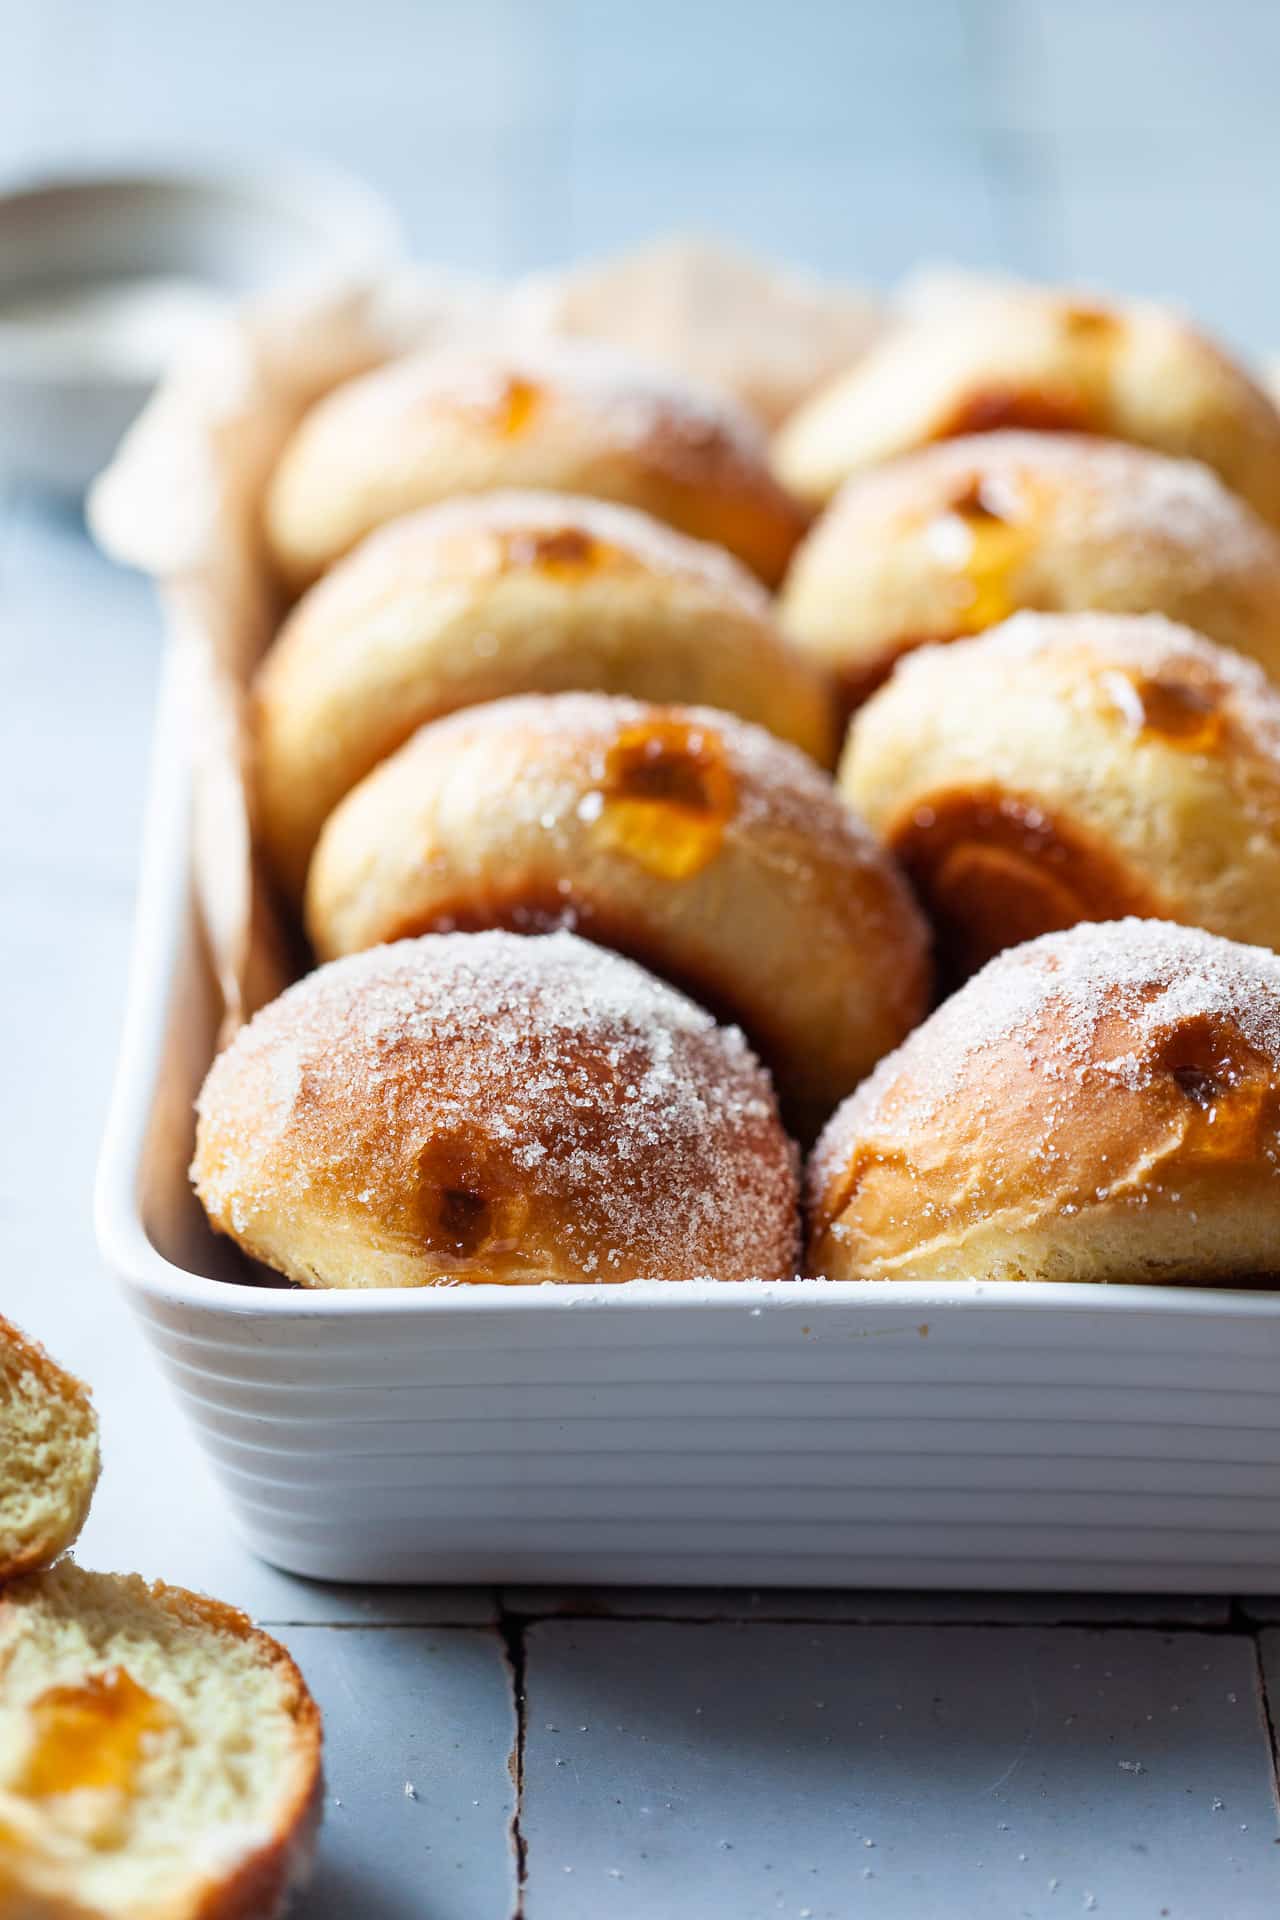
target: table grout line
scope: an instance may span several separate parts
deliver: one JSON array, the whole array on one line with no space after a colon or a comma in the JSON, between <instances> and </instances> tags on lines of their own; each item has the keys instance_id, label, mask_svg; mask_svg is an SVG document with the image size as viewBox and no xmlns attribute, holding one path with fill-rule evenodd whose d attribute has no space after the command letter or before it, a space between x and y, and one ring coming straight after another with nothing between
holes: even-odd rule
<instances>
[{"instance_id":1,"label":"table grout line","mask_svg":"<svg viewBox=\"0 0 1280 1920\"><path fill-rule=\"evenodd\" d=\"M595 1608L554 1608L545 1612L504 1609L503 1617L519 1623L521 1631L538 1624L564 1622L630 1625L639 1623L702 1627L778 1626L839 1628L969 1630L1035 1632L1078 1630L1082 1632L1203 1636L1256 1639L1259 1626L1243 1621L1194 1622L1174 1617L1135 1621L1099 1616L1072 1616L1019 1620L1003 1617L955 1617L940 1619L915 1615L889 1616L813 1614L704 1614L649 1612L633 1610L618 1614Z\"/></svg>"},{"instance_id":2,"label":"table grout line","mask_svg":"<svg viewBox=\"0 0 1280 1920\"><path fill-rule=\"evenodd\" d=\"M1278 1822L1280 1820L1280 1738L1277 1733L1280 1722L1273 1708L1263 1653L1260 1628L1255 1628L1250 1637L1253 1643L1258 1702L1267 1738L1271 1763L1271 1787Z\"/></svg>"},{"instance_id":3,"label":"table grout line","mask_svg":"<svg viewBox=\"0 0 1280 1920\"><path fill-rule=\"evenodd\" d=\"M271 1632L308 1628L339 1632L380 1632L413 1629L503 1634L546 1622L585 1621L630 1625L635 1623L707 1626L779 1625L805 1627L923 1628L1028 1631L1078 1630L1091 1633L1176 1634L1257 1639L1261 1632L1280 1631L1280 1622L1253 1619L1237 1601L1229 1601L1227 1615L1217 1620L1193 1620L1174 1614L1134 1619L1105 1614L1067 1614L1019 1619L1000 1614L934 1617L917 1613L745 1612L674 1612L631 1608L619 1613L597 1605L549 1605L545 1608L513 1606L499 1594L495 1599L493 1619L431 1618L409 1613L374 1620L254 1613L253 1625Z\"/></svg>"},{"instance_id":4,"label":"table grout line","mask_svg":"<svg viewBox=\"0 0 1280 1920\"><path fill-rule=\"evenodd\" d=\"M510 1682L515 1736L508 1762L514 1793L513 1811L507 1828L515 1875L515 1900L510 1920L525 1920L525 1901L528 1873L528 1839L524 1824L525 1767L527 1740L527 1668L526 1623L520 1616L509 1613L503 1605L501 1591L495 1594L499 1611L497 1630Z\"/></svg>"}]
</instances>

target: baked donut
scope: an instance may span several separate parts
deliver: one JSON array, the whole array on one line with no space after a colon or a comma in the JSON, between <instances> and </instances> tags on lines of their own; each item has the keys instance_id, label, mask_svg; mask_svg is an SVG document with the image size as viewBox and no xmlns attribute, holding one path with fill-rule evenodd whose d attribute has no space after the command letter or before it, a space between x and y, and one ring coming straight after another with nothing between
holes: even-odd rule
<instances>
[{"instance_id":1,"label":"baked donut","mask_svg":"<svg viewBox=\"0 0 1280 1920\"><path fill-rule=\"evenodd\" d=\"M903 863L938 927L942 952L950 965L966 972L1005 946L1074 922L1133 914L1199 925L1232 938L1280 948L1280 693L1257 666L1160 617L1022 614L984 637L911 654L856 716L840 771L840 787Z\"/></svg>"},{"instance_id":2,"label":"baked donut","mask_svg":"<svg viewBox=\"0 0 1280 1920\"><path fill-rule=\"evenodd\" d=\"M235 1610L205 1596L130 1575L87 1572L65 1558L49 1571L27 1575L0 1588L0 1913L8 1920L279 1920L309 1875L323 1804L320 1713L288 1651Z\"/></svg>"},{"instance_id":3,"label":"baked donut","mask_svg":"<svg viewBox=\"0 0 1280 1920\"><path fill-rule=\"evenodd\" d=\"M512 699L470 709L426 727L347 796L326 824L311 865L306 898L307 931L322 959L414 934L499 926L534 932L565 925L637 959L742 1027L773 1072L787 1120L809 1139L854 1084L923 1016L929 991L925 925L898 871L811 760L762 731L721 712L573 693Z\"/></svg>"},{"instance_id":4,"label":"baked donut","mask_svg":"<svg viewBox=\"0 0 1280 1920\"><path fill-rule=\"evenodd\" d=\"M796 553L784 586L779 615L789 638L837 675L847 705L854 705L884 677L895 658L914 647L984 630L1021 608L1055 611L1163 612L1258 660L1280 676L1280 536L1203 465L1103 439L1006 431L946 441L850 479Z\"/></svg>"},{"instance_id":5,"label":"baked donut","mask_svg":"<svg viewBox=\"0 0 1280 1920\"><path fill-rule=\"evenodd\" d=\"M263 1009L214 1063L199 1098L193 1182L213 1225L253 1256L304 1286L337 1288L791 1276L796 1256L797 1195L794 1151L779 1122L769 1079L740 1035L638 967L564 932L541 938L493 932L413 939L346 958L312 972Z\"/></svg>"},{"instance_id":6,"label":"baked donut","mask_svg":"<svg viewBox=\"0 0 1280 1920\"><path fill-rule=\"evenodd\" d=\"M854 366L796 411L775 441L774 472L797 497L815 504L827 501L853 472L931 442L1005 427L1094 433L1201 460L1270 522L1280 524L1280 413L1262 387L1177 313L1151 302L1086 300L1066 291L1011 284L928 309L877 344Z\"/></svg>"},{"instance_id":7,"label":"baked donut","mask_svg":"<svg viewBox=\"0 0 1280 1920\"><path fill-rule=\"evenodd\" d=\"M842 1106L824 1132L808 1169L809 1271L835 1279L895 1279L942 1283L963 1279L1280 1285L1280 956L1170 923L1129 919L1053 933L1001 954L936 1011Z\"/></svg>"},{"instance_id":8,"label":"baked donut","mask_svg":"<svg viewBox=\"0 0 1280 1920\"><path fill-rule=\"evenodd\" d=\"M452 502L407 516L371 536L298 604L260 669L255 695L259 821L273 863L290 892L299 893L318 828L344 793L424 722L456 708L514 693L588 688L713 705L756 718L830 766L835 754L835 718L830 686L818 669L780 640L761 586L725 552L677 534L636 510L564 495L501 493Z\"/></svg>"},{"instance_id":9,"label":"baked donut","mask_svg":"<svg viewBox=\"0 0 1280 1920\"><path fill-rule=\"evenodd\" d=\"M800 509L770 475L765 437L745 409L714 388L701 388L593 341L548 341L507 349L452 349L395 361L335 389L307 414L286 446L267 489L265 523L268 544L282 578L293 588L305 586L373 529L402 513L459 495L517 486L590 495L637 507L687 533L728 548L769 585L776 584L805 522Z\"/></svg>"},{"instance_id":10,"label":"baked donut","mask_svg":"<svg viewBox=\"0 0 1280 1920\"><path fill-rule=\"evenodd\" d=\"M98 1423L89 1390L78 1378L59 1367L42 1347L0 1317L0 1586L18 1575L45 1568L73 1544L87 1517L100 1468Z\"/></svg>"},{"instance_id":11,"label":"baked donut","mask_svg":"<svg viewBox=\"0 0 1280 1920\"><path fill-rule=\"evenodd\" d=\"M769 429L775 428L804 398L863 354L883 323L878 304L865 292L828 282L798 269L757 259L739 249L685 235L664 238L622 255L532 276L515 286L510 303L512 324L535 334L603 339L732 393Z\"/></svg>"}]
</instances>

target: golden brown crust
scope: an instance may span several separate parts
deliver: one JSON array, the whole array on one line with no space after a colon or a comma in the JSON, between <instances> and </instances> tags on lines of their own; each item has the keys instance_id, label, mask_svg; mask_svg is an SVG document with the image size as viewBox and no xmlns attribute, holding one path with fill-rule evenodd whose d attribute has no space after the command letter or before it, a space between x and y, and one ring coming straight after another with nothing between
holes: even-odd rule
<instances>
[{"instance_id":1,"label":"golden brown crust","mask_svg":"<svg viewBox=\"0 0 1280 1920\"><path fill-rule=\"evenodd\" d=\"M775 443L775 472L794 494L816 504L829 500L849 475L905 451L956 436L1010 428L1094 433L1203 461L1270 523L1280 525L1280 416L1267 393L1217 347L1173 312L1150 303L1085 300L1067 292L1027 286L1002 286L922 314L884 341L791 417Z\"/></svg>"},{"instance_id":2,"label":"golden brown crust","mask_svg":"<svg viewBox=\"0 0 1280 1920\"><path fill-rule=\"evenodd\" d=\"M311 411L286 447L267 492L264 530L281 575L294 587L305 586L370 531L401 514L454 496L507 487L530 487L599 497L640 508L692 536L728 548L769 585L776 584L805 522L801 511L770 475L764 440L749 415L712 389L697 388L593 342L544 342L507 351L457 350L393 362L336 390Z\"/></svg>"},{"instance_id":3,"label":"golden brown crust","mask_svg":"<svg viewBox=\"0 0 1280 1920\"><path fill-rule=\"evenodd\" d=\"M907 887L871 836L806 756L726 714L584 693L500 701L427 726L346 798L327 824L310 869L307 924L318 955L326 959L410 934L501 926L531 931L566 925L640 960L743 1028L772 1070L789 1124L810 1139L843 1095L921 1018L928 996L927 934Z\"/></svg>"},{"instance_id":4,"label":"golden brown crust","mask_svg":"<svg viewBox=\"0 0 1280 1920\"><path fill-rule=\"evenodd\" d=\"M291 1894L308 1875L323 1814L323 1727L320 1712L298 1666L284 1646L257 1627L243 1611L205 1595L157 1581L140 1583L150 1597L187 1623L252 1644L278 1675L293 1725L296 1778L282 1805L270 1840L240 1861L231 1873L201 1889L191 1910L191 1920L274 1920L284 1912Z\"/></svg>"},{"instance_id":5,"label":"golden brown crust","mask_svg":"<svg viewBox=\"0 0 1280 1920\"><path fill-rule=\"evenodd\" d=\"M808 1178L809 1270L833 1278L1069 1280L1241 1285L1276 1277L1280 1227L1280 957L1163 922L1130 920L1078 926L1008 950L941 1006L834 1116L813 1156Z\"/></svg>"},{"instance_id":6,"label":"golden brown crust","mask_svg":"<svg viewBox=\"0 0 1280 1920\"><path fill-rule=\"evenodd\" d=\"M871 692L903 653L985 630L1022 608L1051 612L1161 612L1256 660L1280 678L1280 537L1205 466L1112 441L1002 432L932 446L857 476L846 485L796 553L780 600L780 619L791 640L838 677L850 708Z\"/></svg>"},{"instance_id":7,"label":"golden brown crust","mask_svg":"<svg viewBox=\"0 0 1280 1920\"><path fill-rule=\"evenodd\" d=\"M286 1672L297 1689L294 1722L297 1744L306 1758L294 1790L283 1807L271 1840L245 1859L233 1873L220 1882L210 1883L193 1915L193 1920L276 1920L287 1910L292 1895L310 1875L324 1808L323 1730L320 1712L295 1663L279 1643L271 1642L280 1672Z\"/></svg>"},{"instance_id":8,"label":"golden brown crust","mask_svg":"<svg viewBox=\"0 0 1280 1920\"><path fill-rule=\"evenodd\" d=\"M632 964L564 933L542 938L492 933L429 936L367 951L319 968L262 1011L213 1065L200 1098L193 1180L212 1223L252 1254L303 1285L355 1286L780 1276L794 1271L796 1202L793 1151L780 1126L769 1080L741 1036Z\"/></svg>"},{"instance_id":9,"label":"golden brown crust","mask_svg":"<svg viewBox=\"0 0 1280 1920\"><path fill-rule=\"evenodd\" d=\"M24 1334L16 1325L0 1316L0 1353L17 1370L31 1375L43 1390L73 1410L78 1421L91 1427L95 1460L93 1472L79 1490L79 1496L72 1506L67 1526L28 1541L25 1547L0 1561L0 1583L44 1569L73 1544L87 1517L100 1470L97 1454L97 1415L88 1385L56 1363L42 1345Z\"/></svg>"},{"instance_id":10,"label":"golden brown crust","mask_svg":"<svg viewBox=\"0 0 1280 1920\"><path fill-rule=\"evenodd\" d=\"M1280 948L1280 692L1252 663L1158 617L1021 615L984 637L913 655L856 716L840 771L840 786L904 864L936 923L950 968L962 975L1004 947L1076 921L1136 914L1200 925L1234 939Z\"/></svg>"},{"instance_id":11,"label":"golden brown crust","mask_svg":"<svg viewBox=\"0 0 1280 1920\"><path fill-rule=\"evenodd\" d=\"M507 492L453 502L402 518L371 537L299 603L260 670L254 694L260 822L278 874L296 897L320 826L344 794L423 723L465 706L517 693L588 688L725 708L768 726L829 766L834 756L834 709L825 674L783 643L771 621L768 598L755 580L726 553L683 537L635 510L560 494Z\"/></svg>"}]
</instances>

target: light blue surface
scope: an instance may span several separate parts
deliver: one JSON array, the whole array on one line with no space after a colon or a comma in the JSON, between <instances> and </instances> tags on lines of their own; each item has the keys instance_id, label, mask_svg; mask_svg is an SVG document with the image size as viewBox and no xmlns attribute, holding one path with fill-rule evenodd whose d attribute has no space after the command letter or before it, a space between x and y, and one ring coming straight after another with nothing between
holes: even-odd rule
<instances>
[{"instance_id":1,"label":"light blue surface","mask_svg":"<svg viewBox=\"0 0 1280 1920\"><path fill-rule=\"evenodd\" d=\"M629 9L592 0L376 0L318 11L301 0L230 0L200 8L142 0L0 0L0 170L93 155L200 150L262 158L306 154L355 168L398 203L417 251L466 268L499 272L626 244L666 226L705 227L832 271L883 283L925 253L1105 282L1178 297L1252 351L1280 349L1280 258L1268 243L1280 131L1272 106L1280 64L1280 12L1258 0L1213 6L1198 0L927 0L895 7L858 0L693 5L674 0Z\"/></svg>"},{"instance_id":2,"label":"light blue surface","mask_svg":"<svg viewBox=\"0 0 1280 1920\"><path fill-rule=\"evenodd\" d=\"M519 1731L515 1685L494 1620L500 1601L529 1689L522 1830L528 1850L527 1920L620 1916L1041 1916L1095 1911L1138 1920L1254 1920L1280 1902L1273 1773L1257 1693L1259 1647L1280 1697L1280 1632L1249 1629L1280 1618L1280 1603L980 1596L367 1591L309 1586L254 1563L229 1534L215 1488L96 1258L87 1201L123 989L159 624L144 588L98 561L69 517L0 493L0 865L5 1071L0 1077L0 1302L95 1383L108 1465L81 1551L88 1564L132 1568L212 1590L282 1629L327 1711L331 1806L307 1920L506 1920L516 1909L510 1758ZM917 6L606 6L583 0L477 0L467 8L386 0L322 12L300 0L231 0L199 9L144 0L0 0L0 168L143 150L313 155L360 170L400 205L418 251L464 267L502 271L630 242L667 225L702 226L848 275L886 281L924 252L1177 294L1252 349L1280 348L1280 258L1270 243L1279 143L1280 14L1270 7L928 0Z\"/></svg>"},{"instance_id":3,"label":"light blue surface","mask_svg":"<svg viewBox=\"0 0 1280 1920\"><path fill-rule=\"evenodd\" d=\"M361 1632L306 1626L283 1634L322 1707L326 1732L326 1803L323 1842L316 1876L303 1910L307 1920L507 1920L517 1905L517 1865L510 1829L515 1803L510 1677L498 1636L469 1629L388 1628Z\"/></svg>"},{"instance_id":4,"label":"light blue surface","mask_svg":"<svg viewBox=\"0 0 1280 1920\"><path fill-rule=\"evenodd\" d=\"M711 1626L582 1621L537 1623L527 1634L527 1728L524 1781L527 1920L700 1920L709 1912L760 1920L779 1914L835 1920L850 1914L931 1920L971 1914L1231 1915L1231 1920L1268 1920L1280 1902L1280 1846L1253 1647L1235 1637L1025 1628Z\"/></svg>"}]
</instances>

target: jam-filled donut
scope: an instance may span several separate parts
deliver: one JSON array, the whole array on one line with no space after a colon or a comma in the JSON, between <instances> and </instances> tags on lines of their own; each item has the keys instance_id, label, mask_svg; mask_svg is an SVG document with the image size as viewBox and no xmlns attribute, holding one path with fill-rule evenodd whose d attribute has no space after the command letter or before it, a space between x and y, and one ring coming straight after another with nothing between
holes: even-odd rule
<instances>
[{"instance_id":1,"label":"jam-filled donut","mask_svg":"<svg viewBox=\"0 0 1280 1920\"><path fill-rule=\"evenodd\" d=\"M300 893L308 858L323 820L346 792L422 723L457 708L515 693L586 688L722 707L759 721L830 766L835 750L835 709L826 674L779 638L763 588L723 550L685 538L636 510L557 494L500 493L455 501L405 517L374 534L298 603L260 669L255 694L259 820L274 866L290 892Z\"/></svg>"},{"instance_id":2,"label":"jam-filled donut","mask_svg":"<svg viewBox=\"0 0 1280 1920\"><path fill-rule=\"evenodd\" d=\"M787 422L775 444L775 471L791 492L815 504L827 501L851 473L934 441L1002 428L1095 433L1205 462L1269 521L1280 524L1280 415L1268 394L1218 348L1171 310L1146 302L1106 302L1049 289L1010 285L924 312L876 345L848 372L820 391Z\"/></svg>"},{"instance_id":3,"label":"jam-filled donut","mask_svg":"<svg viewBox=\"0 0 1280 1920\"><path fill-rule=\"evenodd\" d=\"M1258 660L1280 677L1280 536L1203 465L1103 439L1007 431L949 441L909 454L851 479L798 550L785 582L779 612L789 638L837 676L846 703L853 706L883 678L896 658L913 647L980 632L1023 608L1050 611L1160 612Z\"/></svg>"},{"instance_id":4,"label":"jam-filled donut","mask_svg":"<svg viewBox=\"0 0 1280 1920\"><path fill-rule=\"evenodd\" d=\"M777 583L804 524L802 512L771 476L763 433L743 408L715 389L699 387L595 342L565 341L496 349L449 349L393 362L337 388L307 414L287 445L268 486L265 517L267 542L284 581L295 588L308 584L370 531L405 512L455 496L513 486L585 494L641 508L683 532L728 548L769 585Z\"/></svg>"},{"instance_id":5,"label":"jam-filled donut","mask_svg":"<svg viewBox=\"0 0 1280 1920\"><path fill-rule=\"evenodd\" d=\"M1280 948L1280 691L1251 663L1158 616L1021 615L981 638L917 652L905 659L854 720L840 773L840 787L902 861L937 925L949 965L967 971L1003 947L1076 921L1135 914L1199 925L1233 938Z\"/></svg>"},{"instance_id":6,"label":"jam-filled donut","mask_svg":"<svg viewBox=\"0 0 1280 1920\"><path fill-rule=\"evenodd\" d=\"M809 1271L835 1279L1087 1281L1280 1286L1280 957L1168 922L1123 920L1048 935L1002 954L938 1009L834 1115L813 1156L808 1181Z\"/></svg>"},{"instance_id":7,"label":"jam-filled donut","mask_svg":"<svg viewBox=\"0 0 1280 1920\"><path fill-rule=\"evenodd\" d=\"M771 431L821 384L847 369L867 348L884 323L877 303L867 294L725 246L675 235L618 256L532 276L515 287L512 303L514 321L532 333L601 339L731 392Z\"/></svg>"},{"instance_id":8,"label":"jam-filled donut","mask_svg":"<svg viewBox=\"0 0 1280 1920\"><path fill-rule=\"evenodd\" d=\"M317 953L325 958L412 934L452 928L572 926L596 941L629 953L743 1027L777 1080L786 1117L808 1138L879 1057L902 1038L928 1004L924 923L893 863L806 756L725 713L586 694L513 699L462 712L428 726L354 790L328 820L310 869L306 921Z\"/></svg>"},{"instance_id":9,"label":"jam-filled donut","mask_svg":"<svg viewBox=\"0 0 1280 1920\"><path fill-rule=\"evenodd\" d=\"M262 1010L214 1063L200 1095L193 1181L211 1222L252 1256L306 1287L351 1288L790 1276L794 1269L798 1220L795 1151L781 1128L769 1079L740 1035L635 965L565 933L538 939L496 932L410 940L344 959L311 973Z\"/></svg>"}]
</instances>

